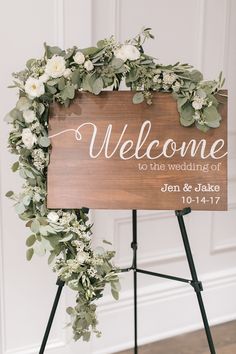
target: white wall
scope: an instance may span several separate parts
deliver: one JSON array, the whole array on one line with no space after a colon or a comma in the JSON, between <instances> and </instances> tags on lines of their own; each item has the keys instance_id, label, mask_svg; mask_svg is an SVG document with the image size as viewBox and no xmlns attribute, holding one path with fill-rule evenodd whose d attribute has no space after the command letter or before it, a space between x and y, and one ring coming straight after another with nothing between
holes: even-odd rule
<instances>
[{"instance_id":1,"label":"white wall","mask_svg":"<svg viewBox=\"0 0 236 354\"><path fill-rule=\"evenodd\" d=\"M11 72L22 69L27 58L42 55L44 41L66 47L74 45L87 46L106 36L114 34L121 40L134 36L143 25L152 27L156 38L145 47L163 63L180 61L192 63L205 73L206 78L215 78L222 68L227 79L226 86L229 90L229 212L195 212L186 217L187 226L199 276L203 281L205 290L203 295L211 324L236 318L235 294L236 290L236 236L235 232L236 204L236 125L235 120L236 108L232 98L236 96L236 41L236 2L232 0L144 0L56 0L52 1L12 0L2 0L0 18L1 48L0 64L1 76L1 117L15 105L16 91L5 88L11 83ZM46 259L35 259L30 263L26 262L24 241L28 233L23 224L17 217L10 202L3 196L9 189L18 188L22 181L8 169L15 159L6 150L8 128L2 119L0 123L0 183L1 196L0 233L1 258L0 269L1 308L0 315L0 348L2 354L30 354L37 353L56 289L54 274L47 268ZM139 339L143 343L201 327L201 319L193 290L180 284L139 275ZM73 294L64 290L49 342L48 354L83 353L108 354L132 345L133 328L132 323L132 274L123 274L121 300L117 303L112 300L109 293L102 299L100 309L100 321L103 337L88 343L73 343L70 332L63 329L66 322L65 308L73 299ZM175 217L172 212L139 212L139 266L151 270L188 277L189 273ZM117 264L125 266L131 263L130 245L131 239L131 211L95 211L91 214L95 221L94 234L96 240L107 238L113 242L117 251Z\"/></svg>"}]
</instances>

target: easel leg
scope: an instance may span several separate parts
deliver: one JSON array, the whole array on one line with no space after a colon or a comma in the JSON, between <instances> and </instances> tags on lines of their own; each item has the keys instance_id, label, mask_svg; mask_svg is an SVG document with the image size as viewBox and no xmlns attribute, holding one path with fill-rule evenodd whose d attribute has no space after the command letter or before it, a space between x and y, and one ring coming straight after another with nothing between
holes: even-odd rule
<instances>
[{"instance_id":1,"label":"easel leg","mask_svg":"<svg viewBox=\"0 0 236 354\"><path fill-rule=\"evenodd\" d=\"M196 293L201 313L204 325L207 338L210 351L211 354L216 354L216 352L214 346L208 321L201 294L202 289L203 290L201 282L199 282L196 271L190 246L186 230L184 221L183 216L191 212L191 208L186 208L184 209L175 211L178 221L183 241L186 254L191 274L192 278L191 286L192 285L193 286Z\"/></svg>"},{"instance_id":2,"label":"easel leg","mask_svg":"<svg viewBox=\"0 0 236 354\"><path fill-rule=\"evenodd\" d=\"M137 270L136 272L137 266L137 217L137 212L136 210L132 210L132 231L133 237L131 245L131 247L133 250L133 262L132 266L133 272L134 292L134 354L138 354L138 345L137 341L138 336L137 331Z\"/></svg>"},{"instance_id":3,"label":"easel leg","mask_svg":"<svg viewBox=\"0 0 236 354\"><path fill-rule=\"evenodd\" d=\"M43 354L47 343L51 328L54 318L59 301L64 284L64 282L59 279L58 279L56 284L58 285L58 289L56 295L53 305L48 322L43 339L40 349L39 354Z\"/></svg>"}]
</instances>

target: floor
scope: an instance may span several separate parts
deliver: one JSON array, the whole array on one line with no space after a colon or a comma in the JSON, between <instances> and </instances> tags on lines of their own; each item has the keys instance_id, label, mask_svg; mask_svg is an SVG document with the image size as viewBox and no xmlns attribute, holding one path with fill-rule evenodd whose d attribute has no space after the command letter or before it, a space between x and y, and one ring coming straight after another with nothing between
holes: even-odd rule
<instances>
[{"instance_id":1,"label":"floor","mask_svg":"<svg viewBox=\"0 0 236 354\"><path fill-rule=\"evenodd\" d=\"M208 346L204 331L198 331L182 335L150 344L143 346L139 348L138 354L210 354ZM232 321L224 324L215 326L211 328L213 340L215 345L216 353L219 354L236 354L236 321ZM132 349L127 351L123 351L116 354L133 354L134 352Z\"/></svg>"}]
</instances>

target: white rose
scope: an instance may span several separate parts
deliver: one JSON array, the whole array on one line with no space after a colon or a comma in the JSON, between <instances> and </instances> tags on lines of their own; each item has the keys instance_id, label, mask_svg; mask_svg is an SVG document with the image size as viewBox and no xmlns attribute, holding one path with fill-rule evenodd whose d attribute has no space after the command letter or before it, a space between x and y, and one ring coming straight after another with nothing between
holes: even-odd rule
<instances>
[{"instance_id":1,"label":"white rose","mask_svg":"<svg viewBox=\"0 0 236 354\"><path fill-rule=\"evenodd\" d=\"M88 71L92 71L94 68L94 67L93 63L89 60L87 60L84 64L85 69Z\"/></svg>"},{"instance_id":2,"label":"white rose","mask_svg":"<svg viewBox=\"0 0 236 354\"><path fill-rule=\"evenodd\" d=\"M30 129L29 128L25 128L24 130L23 128L22 135L22 140L27 149L32 149L33 145L36 143L37 139L35 135L33 134L32 133Z\"/></svg>"},{"instance_id":3,"label":"white rose","mask_svg":"<svg viewBox=\"0 0 236 354\"><path fill-rule=\"evenodd\" d=\"M80 253L79 251L76 257L79 264L83 264L88 258L88 254L85 252L81 251Z\"/></svg>"},{"instance_id":4,"label":"white rose","mask_svg":"<svg viewBox=\"0 0 236 354\"><path fill-rule=\"evenodd\" d=\"M26 80L25 87L25 91L31 98L38 97L39 97L45 93L45 91L44 84L39 80L35 78L31 77L30 77Z\"/></svg>"},{"instance_id":5,"label":"white rose","mask_svg":"<svg viewBox=\"0 0 236 354\"><path fill-rule=\"evenodd\" d=\"M63 73L64 78L69 78L72 72L71 69L67 68L66 70L65 68L64 75Z\"/></svg>"},{"instance_id":6,"label":"white rose","mask_svg":"<svg viewBox=\"0 0 236 354\"><path fill-rule=\"evenodd\" d=\"M79 65L84 63L85 59L85 57L83 53L78 51L73 58L75 62L75 63L79 64Z\"/></svg>"},{"instance_id":7,"label":"white rose","mask_svg":"<svg viewBox=\"0 0 236 354\"><path fill-rule=\"evenodd\" d=\"M49 80L49 76L45 73L43 74L39 77L39 81L43 83L45 83Z\"/></svg>"},{"instance_id":8,"label":"white rose","mask_svg":"<svg viewBox=\"0 0 236 354\"><path fill-rule=\"evenodd\" d=\"M29 109L28 109L24 111L23 112L23 116L25 120L26 123L32 123L35 119L36 121L36 115L34 111Z\"/></svg>"},{"instance_id":9,"label":"white rose","mask_svg":"<svg viewBox=\"0 0 236 354\"><path fill-rule=\"evenodd\" d=\"M45 69L45 73L49 76L53 78L57 78L62 76L63 75L66 68L66 63L64 58L60 56L56 55L55 55L50 59L48 60Z\"/></svg>"},{"instance_id":10,"label":"white rose","mask_svg":"<svg viewBox=\"0 0 236 354\"><path fill-rule=\"evenodd\" d=\"M116 57L123 60L124 61L128 60L132 61L136 60L140 58L140 53L138 49L135 46L128 44L124 45L123 45L114 52L115 57Z\"/></svg>"},{"instance_id":11,"label":"white rose","mask_svg":"<svg viewBox=\"0 0 236 354\"><path fill-rule=\"evenodd\" d=\"M52 211L53 212L49 212L49 214L47 216L48 220L54 223L56 223L59 219L59 217L57 213Z\"/></svg>"},{"instance_id":12,"label":"white rose","mask_svg":"<svg viewBox=\"0 0 236 354\"><path fill-rule=\"evenodd\" d=\"M192 107L196 110L200 110L201 109L203 104L202 103L197 101L193 101L192 103Z\"/></svg>"}]
</instances>

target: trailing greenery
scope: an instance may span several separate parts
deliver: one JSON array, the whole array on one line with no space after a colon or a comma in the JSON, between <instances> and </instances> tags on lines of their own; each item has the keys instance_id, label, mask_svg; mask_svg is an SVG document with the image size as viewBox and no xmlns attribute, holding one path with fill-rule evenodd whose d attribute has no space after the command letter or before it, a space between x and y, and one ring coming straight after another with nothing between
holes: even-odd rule
<instances>
[{"instance_id":1,"label":"trailing greenery","mask_svg":"<svg viewBox=\"0 0 236 354\"><path fill-rule=\"evenodd\" d=\"M25 70L13 74L15 87L19 89L19 98L16 105L8 115L7 120L12 126L9 137L9 150L19 158L12 166L12 172L18 171L24 182L22 191L18 194L11 191L6 194L15 202L15 209L20 218L26 223L29 233L26 243L27 247L27 259L30 260L35 253L39 255L49 254L48 262L61 280L65 281L70 288L76 291L76 306L66 309L70 316L75 340L82 338L89 341L91 332L101 335L97 328L96 307L95 301L102 296L105 285L110 284L113 297L118 300L119 288L118 269L111 263L115 253L101 248L96 249L92 247L91 227L83 210L48 210L46 204L46 180L50 149L50 141L48 137L48 114L50 104L55 101L68 106L74 98L77 91L87 91L97 95L105 88L118 90L122 81L134 92L133 103L138 104L144 101L148 104L152 104L152 93L156 91L171 92L176 100L180 118L180 124L187 127L195 124L197 128L205 132L210 128L219 127L221 118L217 110L218 102L214 95L224 83L221 74L217 81L204 81L201 73L187 64L161 65L151 56L144 52L143 45L146 39L153 38L148 27L133 39L121 44L115 41L114 37L99 41L96 47L81 49L74 47L66 50L46 45L43 59L28 59Z\"/></svg>"}]
</instances>

